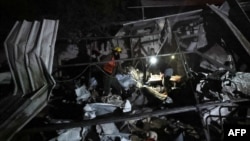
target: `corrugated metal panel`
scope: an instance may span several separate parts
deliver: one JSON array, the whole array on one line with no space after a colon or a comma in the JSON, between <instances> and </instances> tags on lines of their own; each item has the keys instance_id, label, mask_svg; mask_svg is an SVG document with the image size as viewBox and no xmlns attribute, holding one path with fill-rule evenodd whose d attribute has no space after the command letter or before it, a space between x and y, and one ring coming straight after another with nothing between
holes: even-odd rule
<instances>
[{"instance_id":1,"label":"corrugated metal panel","mask_svg":"<svg viewBox=\"0 0 250 141\"><path fill-rule=\"evenodd\" d=\"M10 70L12 74L15 87L14 92L15 95L19 90L17 89L19 88L18 85L20 84L18 84L15 76L17 75L15 70L16 70L14 55L14 48L10 48L6 49L8 45L9 46L14 46L15 40L18 33L19 28L20 30L20 26L19 22L16 22L11 31L6 39L4 43L6 54L7 59L9 64Z\"/></svg>"},{"instance_id":2,"label":"corrugated metal panel","mask_svg":"<svg viewBox=\"0 0 250 141\"><path fill-rule=\"evenodd\" d=\"M6 54L14 81L15 90L13 91L13 95L7 97L1 101L0 120L0 140L9 140L19 131L39 112L45 107L47 103L48 97L55 84L55 83L51 75L52 71L52 66L53 62L55 41L56 39L59 21L53 20L43 20L42 23L37 21L31 22L26 21L20 22L16 22L4 43L5 47ZM11 103L13 104L6 104Z\"/></svg>"},{"instance_id":3,"label":"corrugated metal panel","mask_svg":"<svg viewBox=\"0 0 250 141\"><path fill-rule=\"evenodd\" d=\"M37 59L41 57L50 74L52 70L52 66L54 51L55 38L57 31L58 26L58 22L54 22L51 20L43 20L42 24L36 21L34 23L26 21L21 22L17 22L13 28L13 30L8 37L5 42L6 46L6 53L11 65L11 69L15 78L15 95L20 89L22 94L26 94L31 92L39 88L43 85L43 81L33 81L36 80L43 80L43 76L42 71L37 70L41 70L41 64L37 63Z\"/></svg>"}]
</instances>

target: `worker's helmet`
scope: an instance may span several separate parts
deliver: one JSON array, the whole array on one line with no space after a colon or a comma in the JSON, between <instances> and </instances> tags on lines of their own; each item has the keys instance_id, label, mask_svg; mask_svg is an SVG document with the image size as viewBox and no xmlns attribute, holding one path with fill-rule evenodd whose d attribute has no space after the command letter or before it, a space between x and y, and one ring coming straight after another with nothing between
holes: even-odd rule
<instances>
[{"instance_id":1,"label":"worker's helmet","mask_svg":"<svg viewBox=\"0 0 250 141\"><path fill-rule=\"evenodd\" d=\"M115 53L116 52L121 53L122 52L122 48L120 47L116 47L112 49Z\"/></svg>"}]
</instances>

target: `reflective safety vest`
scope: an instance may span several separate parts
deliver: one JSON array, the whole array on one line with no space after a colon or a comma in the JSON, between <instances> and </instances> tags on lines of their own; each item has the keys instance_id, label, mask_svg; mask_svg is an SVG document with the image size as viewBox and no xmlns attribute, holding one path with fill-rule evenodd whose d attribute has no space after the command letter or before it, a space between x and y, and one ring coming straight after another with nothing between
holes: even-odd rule
<instances>
[{"instance_id":1,"label":"reflective safety vest","mask_svg":"<svg viewBox=\"0 0 250 141\"><path fill-rule=\"evenodd\" d=\"M111 74L112 74L115 68L115 66L116 66L114 57L112 57L111 61L110 61L103 66L103 69L107 72Z\"/></svg>"}]
</instances>

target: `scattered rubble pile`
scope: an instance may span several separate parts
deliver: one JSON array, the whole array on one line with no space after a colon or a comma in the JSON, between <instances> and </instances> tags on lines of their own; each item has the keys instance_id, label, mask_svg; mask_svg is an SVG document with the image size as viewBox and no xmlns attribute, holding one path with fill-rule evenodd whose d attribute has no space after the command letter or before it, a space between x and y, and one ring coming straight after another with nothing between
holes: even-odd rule
<instances>
[{"instance_id":1,"label":"scattered rubble pile","mask_svg":"<svg viewBox=\"0 0 250 141\"><path fill-rule=\"evenodd\" d=\"M187 106L191 106L195 104L195 98L189 90L191 85L187 85L191 79L193 85L195 85L199 103L204 103L215 102L228 104L232 100L240 99L249 96L243 91L247 91L246 86L242 92L241 89L247 84L243 81L237 81L243 74L249 78L249 73L236 73L233 75L229 72L225 70L219 73L215 72L211 74L197 73L190 70L191 78L182 84L178 85L178 89L173 90L163 98L157 97L157 87L149 87L136 84L136 79L130 77L131 80L123 81L120 79L120 83L130 82L131 86L126 88L126 96L116 95L114 92L107 96L103 96L96 91L95 89L97 85L90 84L91 88L87 89L83 80L79 88L79 83L75 83L75 91L64 91L70 84L62 85L54 91L61 89L64 90L56 93L61 95L52 95L50 104L51 108L51 113L49 118L56 119L63 117L72 121L90 120L95 118L104 119L102 124L95 125L95 122L90 126L65 130L58 132L58 137L51 139L52 140L58 140L67 138L71 138L72 134L78 134L75 139L96 140L167 140L165 139L174 140L180 139L191 140L200 140L205 138L202 127L202 124L197 113L193 112L189 113L177 112L177 114L161 115L155 115L151 112L158 110L168 110L172 108ZM219 117L215 118L209 116L214 115L219 116L219 112L223 116L230 115L235 109L230 110L226 109L220 110L221 106L217 106L212 104L200 109L203 119L207 126L213 124L218 121ZM111 118L116 116L121 115L125 117L123 120L116 122L106 123L105 118ZM131 115L143 114L144 113L147 117L140 118L126 119L126 116ZM166 97L171 97L172 101L170 102L165 102ZM65 96L71 96L74 95L71 99ZM127 74L122 77L128 78ZM151 90L146 91L144 89L146 88ZM77 108L72 105L78 105L78 108ZM191 119L186 118L192 115ZM120 78L122 74L119 74ZM91 82L96 83L93 80Z\"/></svg>"},{"instance_id":2,"label":"scattered rubble pile","mask_svg":"<svg viewBox=\"0 0 250 141\"><path fill-rule=\"evenodd\" d=\"M234 1L225 2L220 8L209 4L206 9L173 15L125 24L123 28L118 32L116 36L133 36L130 41L133 46L134 56L124 55L118 62L122 63L123 71L118 73L114 76L109 76L116 80L117 87L111 86L109 95L104 95L104 91L101 74L107 75L100 66L100 56L88 60L97 60L91 63L82 61L82 66L78 65L74 66L75 61L79 62L82 56L78 54L81 50L75 45L70 45L59 59L59 65L69 65L70 69L57 69L58 73L52 73L56 83L52 90L48 92L47 103L46 107L29 121L18 134L14 136L13 140L21 139L48 141L66 141L70 140L79 141L85 140L90 141L162 141L169 140L178 141L223 140L223 124L238 118L244 120L235 120L235 124L250 124L246 118L249 114L250 80L249 66L250 46L248 33L242 31L244 27L240 27L237 19L231 19L229 10L240 13L245 12L231 6L239 4ZM148 63L151 55L158 57L172 65L174 71L164 71L170 74L168 87L165 87L162 77L159 72L162 67ZM1 84L7 85L11 76L1 73ZM153 44L154 49L150 53L144 50L147 46ZM127 52L125 42L122 38L122 43L118 44ZM247 20L250 27L248 18L246 17L240 20ZM86 57L93 57L92 54ZM105 55L99 52L100 55Z\"/></svg>"}]
</instances>

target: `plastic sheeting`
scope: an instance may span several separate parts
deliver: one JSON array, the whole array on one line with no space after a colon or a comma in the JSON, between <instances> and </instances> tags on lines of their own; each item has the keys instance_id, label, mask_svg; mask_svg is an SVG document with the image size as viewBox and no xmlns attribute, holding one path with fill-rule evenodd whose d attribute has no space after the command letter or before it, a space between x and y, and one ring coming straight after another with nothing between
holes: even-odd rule
<instances>
[{"instance_id":1,"label":"plastic sheeting","mask_svg":"<svg viewBox=\"0 0 250 141\"><path fill-rule=\"evenodd\" d=\"M126 100L124 103L117 105L105 103L94 103L86 104L83 109L84 113L84 119L93 119L97 116L100 116L112 113L117 109L119 108L123 109L123 111L124 113L129 112L133 109L132 108L131 104L129 100ZM119 106L120 105L122 106Z\"/></svg>"},{"instance_id":2,"label":"plastic sheeting","mask_svg":"<svg viewBox=\"0 0 250 141\"><path fill-rule=\"evenodd\" d=\"M92 103L90 104L85 104L87 105L83 108L85 113L84 114L84 119L92 119L96 117L97 116L99 116L107 114L114 112L117 108L118 107L112 104L100 103Z\"/></svg>"},{"instance_id":3,"label":"plastic sheeting","mask_svg":"<svg viewBox=\"0 0 250 141\"><path fill-rule=\"evenodd\" d=\"M51 141L70 141L68 140L73 141L80 141L84 140L85 137L87 132L88 132L88 129L86 128L71 128L73 129L66 130L59 134L60 135L55 138L48 140Z\"/></svg>"},{"instance_id":4,"label":"plastic sheeting","mask_svg":"<svg viewBox=\"0 0 250 141\"><path fill-rule=\"evenodd\" d=\"M119 74L117 74L116 77L118 80L118 81L125 90L127 90L132 86L136 85L137 83L132 77L131 75L127 75L123 74L125 75Z\"/></svg>"},{"instance_id":5,"label":"plastic sheeting","mask_svg":"<svg viewBox=\"0 0 250 141\"><path fill-rule=\"evenodd\" d=\"M76 89L75 88L75 92L77 96L77 98L76 99L78 103L82 103L84 101L88 100L88 99L90 96L91 95L89 91L87 90L85 85L82 85L82 86Z\"/></svg>"},{"instance_id":6,"label":"plastic sheeting","mask_svg":"<svg viewBox=\"0 0 250 141\"><path fill-rule=\"evenodd\" d=\"M97 131L99 134L101 141L114 140L116 140L118 138L123 141L131 141L129 140L130 134L128 134L120 133L117 127L114 123L108 123L106 124L101 124L96 126L97 130Z\"/></svg>"}]
</instances>

